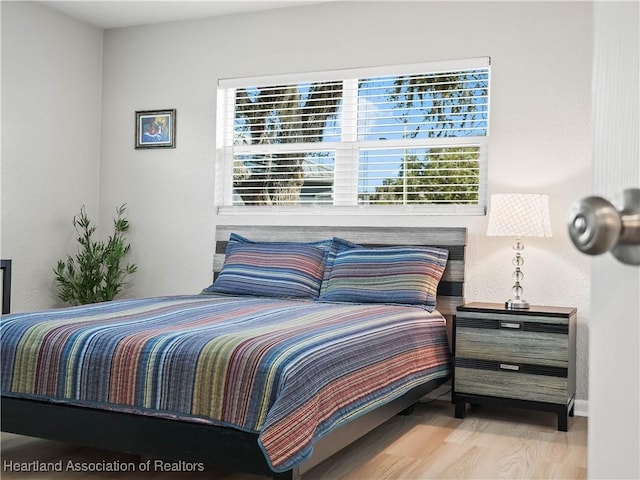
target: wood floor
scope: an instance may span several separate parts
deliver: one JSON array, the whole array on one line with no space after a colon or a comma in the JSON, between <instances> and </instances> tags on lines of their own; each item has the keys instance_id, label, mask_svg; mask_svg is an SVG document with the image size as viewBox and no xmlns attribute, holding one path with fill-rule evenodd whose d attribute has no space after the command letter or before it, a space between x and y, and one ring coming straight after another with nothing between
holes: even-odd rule
<instances>
[{"instance_id":1,"label":"wood floor","mask_svg":"<svg viewBox=\"0 0 640 480\"><path fill-rule=\"evenodd\" d=\"M499 479L586 479L587 443L587 418L579 417L569 418L569 432L557 432L554 414L481 407L468 408L465 420L453 418L453 407L448 401L436 401L429 404L418 405L411 416L397 416L333 457L303 475L303 480L356 480ZM16 473L7 469L8 462L67 462L132 462L139 466L140 458L3 433L2 434L2 479L38 480L43 479L106 479L129 480L147 479L196 480L256 480L261 477L215 472L210 470L200 473L184 473L152 471L143 473L137 469L128 473L79 473L59 472L37 473Z\"/></svg>"}]
</instances>

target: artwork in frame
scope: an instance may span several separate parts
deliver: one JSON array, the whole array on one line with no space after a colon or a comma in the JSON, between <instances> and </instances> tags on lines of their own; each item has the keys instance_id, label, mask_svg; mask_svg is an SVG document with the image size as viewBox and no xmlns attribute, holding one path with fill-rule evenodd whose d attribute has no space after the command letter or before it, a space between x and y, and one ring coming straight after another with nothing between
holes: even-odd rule
<instances>
[{"instance_id":1,"label":"artwork in frame","mask_svg":"<svg viewBox=\"0 0 640 480\"><path fill-rule=\"evenodd\" d=\"M166 109L164 110L154 110L136 111L135 144L135 149L152 148L175 148L176 124L176 109Z\"/></svg>"}]
</instances>

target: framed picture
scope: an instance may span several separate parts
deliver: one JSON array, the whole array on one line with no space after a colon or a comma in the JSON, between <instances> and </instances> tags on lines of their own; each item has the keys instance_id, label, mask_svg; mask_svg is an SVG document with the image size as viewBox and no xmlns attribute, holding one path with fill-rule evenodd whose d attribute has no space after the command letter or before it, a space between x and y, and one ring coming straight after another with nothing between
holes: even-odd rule
<instances>
[{"instance_id":1,"label":"framed picture","mask_svg":"<svg viewBox=\"0 0 640 480\"><path fill-rule=\"evenodd\" d=\"M136 111L135 144L135 149L152 148L175 148L176 124L176 109L167 109L165 110L156 110Z\"/></svg>"}]
</instances>

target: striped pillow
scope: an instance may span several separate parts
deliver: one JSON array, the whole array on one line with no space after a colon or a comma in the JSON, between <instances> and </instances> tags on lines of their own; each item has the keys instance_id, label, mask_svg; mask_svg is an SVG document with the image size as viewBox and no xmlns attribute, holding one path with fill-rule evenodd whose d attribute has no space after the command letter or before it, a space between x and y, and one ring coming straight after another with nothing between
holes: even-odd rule
<instances>
[{"instance_id":1,"label":"striped pillow","mask_svg":"<svg viewBox=\"0 0 640 480\"><path fill-rule=\"evenodd\" d=\"M437 287L445 268L448 255L448 250L431 247L388 247L384 248L360 248L345 250L336 254L333 266L329 278L325 280L319 300L338 302L361 302L422 305L429 311L435 310Z\"/></svg>"},{"instance_id":2,"label":"striped pillow","mask_svg":"<svg viewBox=\"0 0 640 480\"><path fill-rule=\"evenodd\" d=\"M321 296L325 293L331 274L335 260L337 254L353 248L362 248L362 246L340 238L334 237L331 242L331 244L328 252L320 295Z\"/></svg>"},{"instance_id":3,"label":"striped pillow","mask_svg":"<svg viewBox=\"0 0 640 480\"><path fill-rule=\"evenodd\" d=\"M228 245L235 243L256 244L264 244L272 246L280 246L286 248L290 246L295 246L299 245L312 246L327 250L331 249L333 244L333 239L326 239L309 242L292 242L280 241L268 242L252 240L245 237L234 232L231 232L229 238Z\"/></svg>"},{"instance_id":4,"label":"striped pillow","mask_svg":"<svg viewBox=\"0 0 640 480\"><path fill-rule=\"evenodd\" d=\"M327 254L327 250L315 246L291 243L236 243L228 243L224 264L215 282L203 292L208 293L219 293L276 297L318 298Z\"/></svg>"}]
</instances>

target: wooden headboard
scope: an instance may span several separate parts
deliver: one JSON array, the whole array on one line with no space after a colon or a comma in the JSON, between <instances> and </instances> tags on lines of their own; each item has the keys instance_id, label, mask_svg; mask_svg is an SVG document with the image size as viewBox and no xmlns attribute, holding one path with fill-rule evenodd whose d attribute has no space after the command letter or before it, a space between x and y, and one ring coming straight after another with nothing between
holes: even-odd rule
<instances>
[{"instance_id":1,"label":"wooden headboard","mask_svg":"<svg viewBox=\"0 0 640 480\"><path fill-rule=\"evenodd\" d=\"M214 276L221 270L224 260L224 255L229 235L233 232L255 241L285 241L306 242L338 237L366 246L416 245L441 247L449 250L449 257L443 277L438 287L437 308L442 314L448 317L455 314L456 307L463 304L464 293L465 249L467 238L466 228L418 227L347 227L248 225L217 225L215 237L216 243L213 268Z\"/></svg>"}]
</instances>

